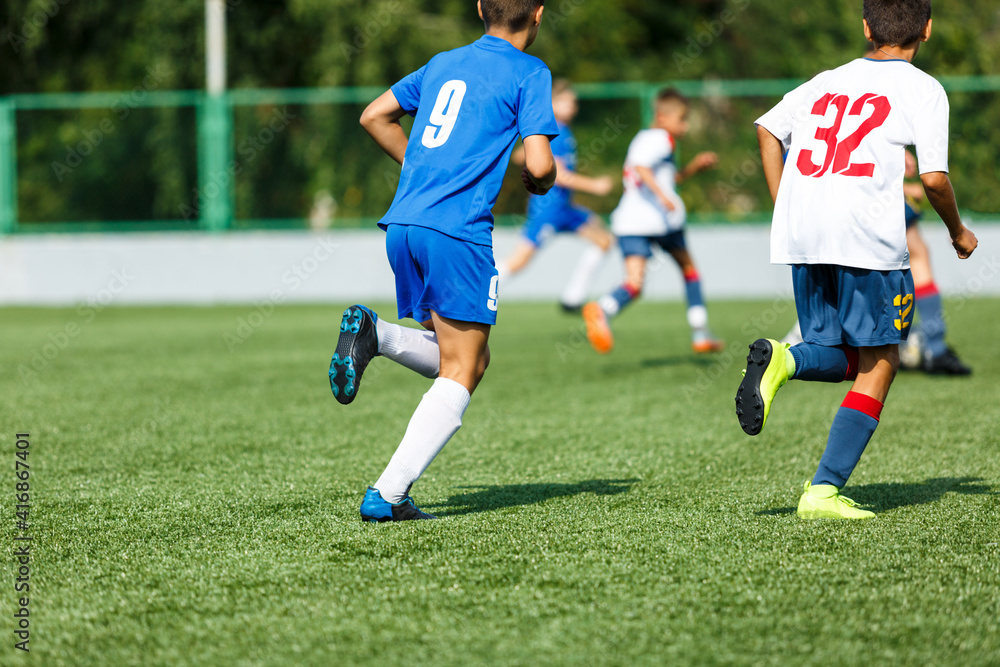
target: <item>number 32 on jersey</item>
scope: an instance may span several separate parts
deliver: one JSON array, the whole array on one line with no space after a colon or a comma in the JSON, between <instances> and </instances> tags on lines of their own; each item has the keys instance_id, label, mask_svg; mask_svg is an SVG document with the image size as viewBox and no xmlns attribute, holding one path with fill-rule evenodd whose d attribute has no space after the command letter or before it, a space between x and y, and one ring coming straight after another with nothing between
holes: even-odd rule
<instances>
[{"instance_id":1,"label":"number 32 on jersey","mask_svg":"<svg viewBox=\"0 0 1000 667\"><path fill-rule=\"evenodd\" d=\"M798 154L797 167L803 175L819 178L829 172L845 176L860 177L871 177L874 172L874 163L851 163L851 154L857 149L868 134L883 124L892 110L887 97L870 93L863 95L852 103L847 96L828 93L815 102L811 111L811 115L826 116L831 105L836 109L836 115L831 127L821 127L816 130L815 138L827 145L820 165L813 161L818 158L811 149L803 150ZM839 135L845 115L860 116L867 111L868 115L853 133L840 140Z\"/></svg>"}]
</instances>

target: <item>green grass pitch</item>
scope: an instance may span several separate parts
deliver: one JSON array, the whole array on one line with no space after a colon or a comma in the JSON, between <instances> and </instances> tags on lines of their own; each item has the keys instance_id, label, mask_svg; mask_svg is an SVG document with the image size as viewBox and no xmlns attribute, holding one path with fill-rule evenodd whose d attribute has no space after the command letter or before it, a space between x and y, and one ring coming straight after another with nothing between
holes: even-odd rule
<instances>
[{"instance_id":1,"label":"green grass pitch","mask_svg":"<svg viewBox=\"0 0 1000 667\"><path fill-rule=\"evenodd\" d=\"M792 383L781 390L764 434L750 439L738 427L733 400L748 343L760 334L783 335L794 316L788 302L709 303L713 324L731 348L718 358L691 355L682 305L641 302L615 322L618 348L605 358L590 351L575 319L558 313L554 304L504 304L491 340L493 361L459 432L413 491L419 506L442 517L440 521L376 526L361 523L357 511L365 486L379 476L429 382L383 359L374 361L352 406L337 405L325 378L341 311L331 307L285 306L266 314L247 308L0 309L0 429L3 561L0 663L60 665L532 665L537 664L670 665L995 665L1000 664L1000 487L998 299L947 303L952 342L976 372L968 380L901 374L847 494L879 514L868 523L802 522L793 514L802 483L812 475L846 386ZM14 433L31 433L31 654L13 650Z\"/></svg>"}]
</instances>

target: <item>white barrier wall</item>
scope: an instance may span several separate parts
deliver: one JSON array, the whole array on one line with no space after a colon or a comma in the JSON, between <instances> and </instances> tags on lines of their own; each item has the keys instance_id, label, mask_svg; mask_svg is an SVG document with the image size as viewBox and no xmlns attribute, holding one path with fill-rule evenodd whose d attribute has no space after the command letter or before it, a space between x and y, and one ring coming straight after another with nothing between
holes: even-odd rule
<instances>
[{"instance_id":1,"label":"white barrier wall","mask_svg":"<svg viewBox=\"0 0 1000 667\"><path fill-rule=\"evenodd\" d=\"M61 235L25 235L0 237L0 304L47 305L102 304L185 304L248 303L258 301L343 303L368 300L389 301L394 299L393 278L385 256L383 232L376 230L344 232L243 232L211 235L199 233L160 233ZM759 225L694 226L687 231L689 247L700 269L707 298L769 298L789 291L788 268L768 264L768 227ZM943 225L921 225L930 246L938 283L944 294L1000 295L1000 224L981 224L975 227L981 246L972 259L962 262L955 257ZM573 237L557 237L537 255L533 265L500 287L503 300L556 300L584 243ZM663 299L682 299L682 284L676 266L668 259L652 262L645 297ZM610 253L594 284L595 296L620 282L623 273L618 250ZM517 244L517 231L504 229L495 234L495 257L503 258Z\"/></svg>"}]
</instances>

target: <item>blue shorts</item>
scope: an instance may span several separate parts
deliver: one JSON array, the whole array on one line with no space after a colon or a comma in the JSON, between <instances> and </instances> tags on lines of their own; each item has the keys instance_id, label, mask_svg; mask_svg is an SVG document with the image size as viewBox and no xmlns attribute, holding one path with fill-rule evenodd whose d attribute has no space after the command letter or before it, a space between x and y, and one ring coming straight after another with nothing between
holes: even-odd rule
<instances>
[{"instance_id":1,"label":"blue shorts","mask_svg":"<svg viewBox=\"0 0 1000 667\"><path fill-rule=\"evenodd\" d=\"M582 207L574 206L554 206L545 210L539 215L528 220L522 230L522 236L537 247L545 243L549 237L556 233L575 232L589 220L592 215L591 211Z\"/></svg>"},{"instance_id":2,"label":"blue shorts","mask_svg":"<svg viewBox=\"0 0 1000 667\"><path fill-rule=\"evenodd\" d=\"M914 208L908 201L905 205L905 225L907 230L919 222L922 217L922 213L918 208Z\"/></svg>"},{"instance_id":3,"label":"blue shorts","mask_svg":"<svg viewBox=\"0 0 1000 667\"><path fill-rule=\"evenodd\" d=\"M686 243L683 229L654 237L636 236L625 236L619 237L619 245L624 256L641 256L649 259L652 255L652 247L654 243L667 252L676 249L686 249Z\"/></svg>"},{"instance_id":4,"label":"blue shorts","mask_svg":"<svg viewBox=\"0 0 1000 667\"><path fill-rule=\"evenodd\" d=\"M849 345L855 347L871 347L899 343L906 340L913 320L914 298L914 286L909 270L878 271L833 265L814 265L798 264L792 266L793 289L803 340L807 342L827 346Z\"/></svg>"},{"instance_id":5,"label":"blue shorts","mask_svg":"<svg viewBox=\"0 0 1000 667\"><path fill-rule=\"evenodd\" d=\"M386 231L386 246L389 262L395 275L398 317L424 322L431 319L431 310L448 319L492 325L496 323L498 300L498 279L493 257L492 248L456 239L433 229L411 225L389 224Z\"/></svg>"}]
</instances>

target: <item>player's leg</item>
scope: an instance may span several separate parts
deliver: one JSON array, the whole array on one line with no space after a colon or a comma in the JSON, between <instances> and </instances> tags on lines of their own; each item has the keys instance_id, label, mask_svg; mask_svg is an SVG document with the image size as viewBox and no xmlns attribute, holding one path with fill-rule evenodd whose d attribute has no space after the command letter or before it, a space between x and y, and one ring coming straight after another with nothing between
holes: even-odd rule
<instances>
[{"instance_id":1,"label":"player's leg","mask_svg":"<svg viewBox=\"0 0 1000 667\"><path fill-rule=\"evenodd\" d=\"M596 351L603 354L610 352L615 342L608 321L613 318L640 295L644 284L647 260L652 254L649 238L626 236L619 239L624 258L626 276L623 284L596 301L586 304L583 309L583 316L586 326L588 339Z\"/></svg>"},{"instance_id":2,"label":"player's leg","mask_svg":"<svg viewBox=\"0 0 1000 667\"><path fill-rule=\"evenodd\" d=\"M858 373L851 390L844 399L835 417L829 433L827 445L815 475L806 485L798 507L798 515L805 519L826 518L855 519L872 518L874 514L857 508L856 504L840 494L877 427L885 400L899 366L898 345L908 334L913 314L913 283L908 271L870 271L838 267L838 310L844 340L858 348Z\"/></svg>"},{"instance_id":3,"label":"player's leg","mask_svg":"<svg viewBox=\"0 0 1000 667\"><path fill-rule=\"evenodd\" d=\"M859 370L857 378L838 410L830 429L827 444L813 479L806 483L797 511L801 518L810 519L825 518L862 519L875 517L874 513L859 509L852 500L840 495L840 491L846 484L877 428L886 397L899 365L898 344L859 348Z\"/></svg>"},{"instance_id":4,"label":"player's leg","mask_svg":"<svg viewBox=\"0 0 1000 667\"><path fill-rule=\"evenodd\" d=\"M488 361L488 341L490 326L486 324L451 320L432 313L432 327L438 336L441 352L441 373L423 397L413 414L403 437L389 463L373 487L385 502L392 504L405 502L411 488L445 445L461 427L463 417L473 392L484 374Z\"/></svg>"},{"instance_id":5,"label":"player's leg","mask_svg":"<svg viewBox=\"0 0 1000 667\"><path fill-rule=\"evenodd\" d=\"M523 270L530 262L534 256L537 250L537 245L526 238L521 238L513 252L502 262L497 267L501 282Z\"/></svg>"},{"instance_id":6,"label":"player's leg","mask_svg":"<svg viewBox=\"0 0 1000 667\"><path fill-rule=\"evenodd\" d=\"M357 304L348 308L343 314L337 346L329 368L329 378L332 392L340 403L349 404L357 396L363 374L375 356L384 356L426 377L433 378L437 376L440 357L435 334L431 331L420 330L386 322L366 306ZM421 292L423 281L408 248L407 238L409 226L390 225L386 233L387 256L394 273L399 317L412 317Z\"/></svg>"},{"instance_id":7,"label":"player's leg","mask_svg":"<svg viewBox=\"0 0 1000 667\"><path fill-rule=\"evenodd\" d=\"M607 252L613 244L614 237L604 226L599 216L588 211L580 210L575 214L585 216L582 223L572 229L579 237L587 240L590 244L581 255L560 298L560 302L564 310L571 312L581 308L587 295L593 277L599 268Z\"/></svg>"},{"instance_id":8,"label":"player's leg","mask_svg":"<svg viewBox=\"0 0 1000 667\"><path fill-rule=\"evenodd\" d=\"M692 349L697 353L716 352L724 349L724 343L713 336L708 326L708 313L703 299L700 276L684 240L683 230L666 235L662 244L680 268L683 276L687 305L687 319L692 331Z\"/></svg>"},{"instance_id":9,"label":"player's leg","mask_svg":"<svg viewBox=\"0 0 1000 667\"><path fill-rule=\"evenodd\" d=\"M420 286L420 293L414 296L411 315L434 333L438 345L440 373L415 410L404 436L388 465L373 487L369 487L361 507L362 519L369 521L391 521L434 518L417 510L409 496L409 489L458 429L472 393L482 376L489 361L488 338L490 327L496 321L498 280L490 249L462 242L429 229L410 227L407 239L408 252L424 278Z\"/></svg>"},{"instance_id":10,"label":"player's leg","mask_svg":"<svg viewBox=\"0 0 1000 667\"><path fill-rule=\"evenodd\" d=\"M914 224L907 228L907 243L909 251L911 271L915 287L916 308L920 318L915 330L900 355L907 358L907 366L912 366L914 356L918 365L928 372L938 374L966 375L971 373L971 369L965 366L946 342L946 327L943 315L942 301L932 273L929 251L919 231L919 225Z\"/></svg>"},{"instance_id":11,"label":"player's leg","mask_svg":"<svg viewBox=\"0 0 1000 667\"><path fill-rule=\"evenodd\" d=\"M742 428L748 435L757 435L764 427L774 398L779 389L791 379L810 381L837 382L856 378L858 370L858 353L856 349L843 344L839 313L837 308L838 286L831 267L822 265L794 265L792 269L792 279L800 328L804 342L794 346L771 339L759 339L750 344L746 370L736 396L736 412Z\"/></svg>"},{"instance_id":12,"label":"player's leg","mask_svg":"<svg viewBox=\"0 0 1000 667\"><path fill-rule=\"evenodd\" d=\"M509 256L497 264L497 268L500 284L504 283L508 278L523 270L530 262L540 247L554 231L551 224L543 216L535 215L527 220L522 229L518 244Z\"/></svg>"}]
</instances>

